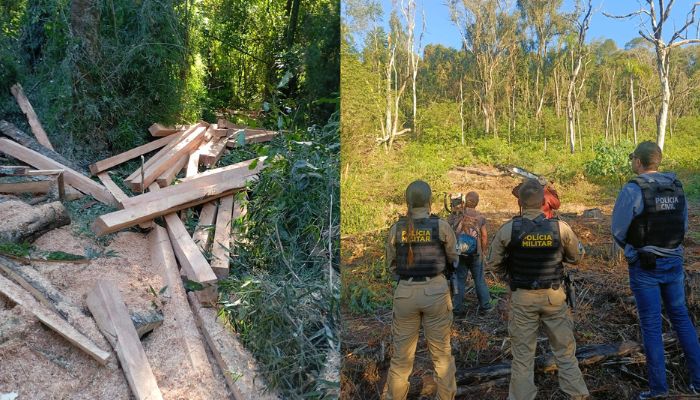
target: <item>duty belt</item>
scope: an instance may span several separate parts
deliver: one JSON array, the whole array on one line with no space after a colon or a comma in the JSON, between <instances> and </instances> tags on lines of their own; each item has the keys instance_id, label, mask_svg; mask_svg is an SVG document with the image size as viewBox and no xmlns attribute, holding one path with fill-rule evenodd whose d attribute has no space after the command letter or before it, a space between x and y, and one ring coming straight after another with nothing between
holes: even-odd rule
<instances>
[{"instance_id":1,"label":"duty belt","mask_svg":"<svg viewBox=\"0 0 700 400\"><path fill-rule=\"evenodd\" d=\"M403 280L415 282L425 282L430 280L434 278L439 275L429 276L423 276L415 277L403 275L399 276L399 280Z\"/></svg>"},{"instance_id":2,"label":"duty belt","mask_svg":"<svg viewBox=\"0 0 700 400\"><path fill-rule=\"evenodd\" d=\"M543 289L549 289L558 290L562 285L561 280L556 280L554 281L547 281L539 282L541 281L525 282L516 282L510 281L510 288L512 292L518 289L534 290Z\"/></svg>"}]
</instances>

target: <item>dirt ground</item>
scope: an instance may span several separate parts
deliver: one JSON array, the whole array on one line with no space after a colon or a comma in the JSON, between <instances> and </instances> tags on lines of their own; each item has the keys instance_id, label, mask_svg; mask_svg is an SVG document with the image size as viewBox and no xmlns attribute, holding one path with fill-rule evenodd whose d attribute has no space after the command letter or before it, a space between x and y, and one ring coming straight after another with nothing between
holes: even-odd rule
<instances>
[{"instance_id":1,"label":"dirt ground","mask_svg":"<svg viewBox=\"0 0 700 400\"><path fill-rule=\"evenodd\" d=\"M98 279L109 279L116 283L130 311L142 311L161 307L165 318L164 323L141 340L156 379L165 399L184 399L231 398L219 369L205 373L195 373L188 368L188 355L181 343L183 335L201 336L193 323L181 330L171 311L168 299L157 294L164 286L158 265L151 265L149 243L144 234L135 232L119 232L104 249L92 240L76 234L72 226L66 226L46 233L34 242L35 248L48 251L56 250L83 255L87 246L108 256L92 259L89 264L53 263L35 263L34 267L46 277L72 303L82 308L88 316L85 298ZM19 395L18 400L29 399L131 399L132 395L123 373L116 362L104 367L33 318L29 313L0 296L0 332L17 331L10 340L0 343L0 394L15 392ZM104 350L114 351L104 338L94 334L94 330L86 329L82 331Z\"/></svg>"},{"instance_id":2,"label":"dirt ground","mask_svg":"<svg viewBox=\"0 0 700 400\"><path fill-rule=\"evenodd\" d=\"M626 264L612 256L612 239L609 231L612 202L600 205L563 203L560 210L561 218L571 225L584 244L588 254L579 265L571 267L575 270L578 304L573 316L578 345L620 342L626 340L641 341L636 311L629 287ZM344 363L341 379L343 399L378 399L384 386L391 356L391 304L370 315L355 313L344 304L342 336ZM510 361L510 345L507 332L508 289L488 268L485 274L493 298L498 298L497 312L486 315L478 314L476 296L470 278L466 297L467 315L453 323L452 346L458 370ZM490 236L506 221L518 213L518 205L510 190L521 180L510 176L496 177L476 175L454 170L450 172L454 192L476 190L481 196L478 208L486 217ZM631 399L646 386L643 354L582 368L593 399ZM343 239L342 264L349 279L368 273L368 264L376 269L377 261L383 257L383 232ZM430 398L435 391L430 355L421 334L413 370L409 399ZM674 345L667 352L668 381L675 398L689 398L681 393L687 386L687 375L679 348ZM473 389L479 382L458 382L461 399L507 399L507 379L494 385L466 394L465 390ZM556 374L536 373L536 383L539 388L538 399L566 399L566 395L558 389ZM686 242L686 266L692 276L700 268L700 247L690 234ZM700 290L694 289L697 280L692 278L688 298L691 311L695 319L700 315ZM697 229L700 219L700 207L694 203L690 208L691 229ZM582 218L582 211L596 207L601 208L603 219ZM546 335L541 331L538 340L538 355L549 349ZM663 322L664 333L672 331L667 320ZM443 204L433 204L434 213ZM592 190L582 186L573 190ZM483 169L497 174L495 169ZM389 281L378 285L392 285Z\"/></svg>"}]
</instances>

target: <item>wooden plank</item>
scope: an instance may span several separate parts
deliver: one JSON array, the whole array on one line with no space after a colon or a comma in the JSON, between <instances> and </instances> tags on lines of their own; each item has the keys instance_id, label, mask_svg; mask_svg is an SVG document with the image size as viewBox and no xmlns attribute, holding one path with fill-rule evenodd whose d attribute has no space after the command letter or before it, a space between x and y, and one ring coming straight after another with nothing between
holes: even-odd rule
<instances>
[{"instance_id":1,"label":"wooden plank","mask_svg":"<svg viewBox=\"0 0 700 400\"><path fill-rule=\"evenodd\" d=\"M197 175L199 171L198 169L199 167L199 159L200 155L199 150L195 150L197 151L192 152L189 157L186 171L186 177Z\"/></svg>"},{"instance_id":2,"label":"wooden plank","mask_svg":"<svg viewBox=\"0 0 700 400\"><path fill-rule=\"evenodd\" d=\"M18 304L34 314L42 323L63 337L71 343L95 359L102 365L107 365L112 354L101 349L89 339L79 332L71 325L49 310L38 302L30 295L13 282L1 275L0 276L0 291L13 302Z\"/></svg>"},{"instance_id":3,"label":"wooden plank","mask_svg":"<svg viewBox=\"0 0 700 400\"><path fill-rule=\"evenodd\" d=\"M211 268L219 279L223 279L228 277L229 269L229 261L228 256L231 243L231 222L234 199L233 195L221 197L217 215L215 233L212 248Z\"/></svg>"},{"instance_id":4,"label":"wooden plank","mask_svg":"<svg viewBox=\"0 0 700 400\"><path fill-rule=\"evenodd\" d=\"M157 216L180 210L198 204L207 202L207 196L211 200L222 196L224 191L241 188L244 179L255 175L265 167L262 156L253 170L249 168L253 160L246 161L229 166L203 172L192 178L183 178L179 184L167 187L158 192L146 193L127 199L123 204L125 208L142 209L140 212L152 213ZM167 211L160 212L157 207L167 207ZM187 206L178 206L195 200L196 202ZM150 210L144 209L147 204ZM122 214L125 218L127 214Z\"/></svg>"},{"instance_id":5,"label":"wooden plank","mask_svg":"<svg viewBox=\"0 0 700 400\"><path fill-rule=\"evenodd\" d=\"M180 159L164 172L156 179L157 184L161 187L167 186L171 184L177 175L183 168L187 168L187 164L189 159L189 155L183 155Z\"/></svg>"},{"instance_id":6,"label":"wooden plank","mask_svg":"<svg viewBox=\"0 0 700 400\"><path fill-rule=\"evenodd\" d=\"M201 283L211 283L217 281L217 277L213 272L211 267L187 231L183 223L174 212L164 216L168 233L178 261L188 279Z\"/></svg>"},{"instance_id":7,"label":"wooden plank","mask_svg":"<svg viewBox=\"0 0 700 400\"><path fill-rule=\"evenodd\" d=\"M167 289L164 295L168 298L164 311L166 322L173 321L176 327L177 342L172 345L182 347L187 357L187 362L192 372L191 376L200 377L204 376L203 380L198 382L201 393L205 397L209 390L207 383L214 380L212 367L208 359L202 338L197 329L193 313L188 304L187 296L182 282L168 234L164 228L158 225L148 236L150 246L151 264L158 267ZM192 398L198 398L194 394Z\"/></svg>"},{"instance_id":8,"label":"wooden plank","mask_svg":"<svg viewBox=\"0 0 700 400\"><path fill-rule=\"evenodd\" d=\"M184 131L173 135L171 141L155 154L147 160L146 160L144 164L144 168L147 168L154 164L155 162L171 149L189 133L199 125L193 125ZM137 178L141 176L141 167L139 167L130 175L123 181L130 182Z\"/></svg>"},{"instance_id":9,"label":"wooden plank","mask_svg":"<svg viewBox=\"0 0 700 400\"><path fill-rule=\"evenodd\" d=\"M18 129L15 125L4 120L0 120L0 133L25 147L30 149L42 155L55 161L60 164L80 173L87 176L87 172L79 165L67 159L60 154L43 146L32 137Z\"/></svg>"},{"instance_id":10,"label":"wooden plank","mask_svg":"<svg viewBox=\"0 0 700 400\"><path fill-rule=\"evenodd\" d=\"M258 373L255 360L249 352L245 349L231 329L225 326L216 309L202 307L193 292L189 292L188 296L196 321L202 332L205 339L225 377L227 384L236 400L244 399L269 400L279 399L274 394L267 391L265 379Z\"/></svg>"},{"instance_id":11,"label":"wooden plank","mask_svg":"<svg viewBox=\"0 0 700 400\"><path fill-rule=\"evenodd\" d=\"M167 136L140 146L134 148L127 151L94 163L89 166L90 172L94 175L107 170L127 161L165 146L171 142L176 136Z\"/></svg>"},{"instance_id":12,"label":"wooden plank","mask_svg":"<svg viewBox=\"0 0 700 400\"><path fill-rule=\"evenodd\" d=\"M209 247L212 235L211 234L211 228L215 221L217 213L217 203L213 201L203 205L199 215L199 219L192 237L194 241L198 246L202 252L205 252Z\"/></svg>"},{"instance_id":13,"label":"wooden plank","mask_svg":"<svg viewBox=\"0 0 700 400\"><path fill-rule=\"evenodd\" d=\"M45 180L43 181L31 181L27 182L7 183L0 183L0 193L49 193L54 182L50 180Z\"/></svg>"},{"instance_id":14,"label":"wooden plank","mask_svg":"<svg viewBox=\"0 0 700 400\"><path fill-rule=\"evenodd\" d=\"M215 165L217 161L221 158L227 145L228 139L224 137L225 138L214 138L209 142L209 146L201 151L200 160L199 158L200 163L209 168Z\"/></svg>"},{"instance_id":15,"label":"wooden plank","mask_svg":"<svg viewBox=\"0 0 700 400\"><path fill-rule=\"evenodd\" d=\"M159 123L153 123L148 129L151 135L155 137L166 137L172 134L176 133L181 130L176 127L171 127L165 126Z\"/></svg>"},{"instance_id":16,"label":"wooden plank","mask_svg":"<svg viewBox=\"0 0 700 400\"><path fill-rule=\"evenodd\" d=\"M206 170L194 176L190 177L186 177L182 179L180 184L191 181L196 179L198 180L207 176L220 174L227 171L244 171L249 168L255 159L251 160L248 160L222 167L219 168ZM262 164L263 164L267 157L259 157L257 162L256 169Z\"/></svg>"},{"instance_id":17,"label":"wooden plank","mask_svg":"<svg viewBox=\"0 0 700 400\"><path fill-rule=\"evenodd\" d=\"M98 178L102 183L112 194L119 203L119 207L123 209L122 202L128 198L128 197L122 190L111 178L107 172L101 172L97 174Z\"/></svg>"},{"instance_id":18,"label":"wooden plank","mask_svg":"<svg viewBox=\"0 0 700 400\"><path fill-rule=\"evenodd\" d=\"M201 142L206 131L206 125L198 124L198 126L185 137L166 152L161 155L155 162L145 168L143 186L148 186L158 178L161 174L169 169L174 164L180 161L181 157L188 156L190 152L195 150ZM132 190L137 191L141 186L141 176L138 176L129 182Z\"/></svg>"},{"instance_id":19,"label":"wooden plank","mask_svg":"<svg viewBox=\"0 0 700 400\"><path fill-rule=\"evenodd\" d=\"M162 395L159 388L135 328L129 316L125 303L114 282L106 280L98 280L96 285L87 297L86 303L98 326L115 350L125 375L134 395L137 399L162 400Z\"/></svg>"},{"instance_id":20,"label":"wooden plank","mask_svg":"<svg viewBox=\"0 0 700 400\"><path fill-rule=\"evenodd\" d=\"M118 202L110 192L103 186L93 181L87 177L45 156L5 138L0 138L0 151L35 167L45 169L64 169L64 178L66 183L86 194L93 196L96 200L109 205L117 206Z\"/></svg>"},{"instance_id":21,"label":"wooden plank","mask_svg":"<svg viewBox=\"0 0 700 400\"><path fill-rule=\"evenodd\" d=\"M19 106L27 118L31 129L38 142L50 150L54 150L49 140L47 135L42 126L31 104L24 93L21 85L18 83L11 87L11 92L16 99Z\"/></svg>"},{"instance_id":22,"label":"wooden plank","mask_svg":"<svg viewBox=\"0 0 700 400\"><path fill-rule=\"evenodd\" d=\"M256 130L252 130L246 129L244 135L245 140L245 144L258 143L270 141L279 134L276 132L272 131ZM226 146L230 148L238 147L240 146L238 136L236 132L229 137Z\"/></svg>"}]
</instances>

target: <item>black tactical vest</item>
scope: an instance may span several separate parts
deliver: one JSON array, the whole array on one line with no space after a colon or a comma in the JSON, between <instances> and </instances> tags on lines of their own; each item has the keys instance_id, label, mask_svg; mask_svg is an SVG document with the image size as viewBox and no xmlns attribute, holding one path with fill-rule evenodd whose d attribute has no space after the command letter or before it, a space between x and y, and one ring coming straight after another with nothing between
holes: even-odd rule
<instances>
[{"instance_id":1,"label":"black tactical vest","mask_svg":"<svg viewBox=\"0 0 700 400\"><path fill-rule=\"evenodd\" d=\"M563 279L563 254L561 250L561 240L558 218L546 219L543 214L532 220L522 217L513 217L511 239L508 249L508 271L512 285L523 287L533 286L536 281L539 286L559 282Z\"/></svg>"},{"instance_id":2,"label":"black tactical vest","mask_svg":"<svg viewBox=\"0 0 700 400\"><path fill-rule=\"evenodd\" d=\"M637 184L641 188L644 204L644 208L641 214L633 219L627 233L626 241L637 249L648 245L662 248L673 249L677 248L683 241L685 220L683 215L686 202L682 185L680 181L676 179L672 182L663 184L655 181L648 181L638 176L628 182Z\"/></svg>"},{"instance_id":3,"label":"black tactical vest","mask_svg":"<svg viewBox=\"0 0 700 400\"><path fill-rule=\"evenodd\" d=\"M439 232L439 217L431 215L429 218L414 219L414 234L409 236L408 227L408 219L402 216L397 223L396 228L395 246L396 248L396 271L399 276L413 277L436 276L444 270L446 266L446 253L444 248L444 244L440 241ZM413 264L408 266L409 241L413 252Z\"/></svg>"}]
</instances>

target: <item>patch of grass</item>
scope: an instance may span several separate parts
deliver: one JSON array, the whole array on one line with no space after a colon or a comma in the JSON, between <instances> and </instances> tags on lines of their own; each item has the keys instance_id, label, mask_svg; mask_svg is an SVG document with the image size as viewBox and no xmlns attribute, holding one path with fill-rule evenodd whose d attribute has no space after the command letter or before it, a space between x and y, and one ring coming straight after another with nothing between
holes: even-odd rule
<instances>
[{"instance_id":1,"label":"patch of grass","mask_svg":"<svg viewBox=\"0 0 700 400\"><path fill-rule=\"evenodd\" d=\"M45 252L43 258L47 260L58 261L63 261L61 260L70 261L83 260L87 259L85 256L68 253L61 251L52 251L50 252Z\"/></svg>"},{"instance_id":2,"label":"patch of grass","mask_svg":"<svg viewBox=\"0 0 700 400\"><path fill-rule=\"evenodd\" d=\"M25 258L29 256L30 251L32 247L30 243L26 242L20 243L2 242L4 243L0 243L0 253L16 257L20 257Z\"/></svg>"},{"instance_id":3,"label":"patch of grass","mask_svg":"<svg viewBox=\"0 0 700 400\"><path fill-rule=\"evenodd\" d=\"M76 233L83 236L94 238L100 244L104 246L109 243L115 234L109 234L97 237L91 229L93 223L97 217L117 210L116 208L99 202L90 196L83 196L85 197L75 200L63 202L69 214Z\"/></svg>"}]
</instances>

